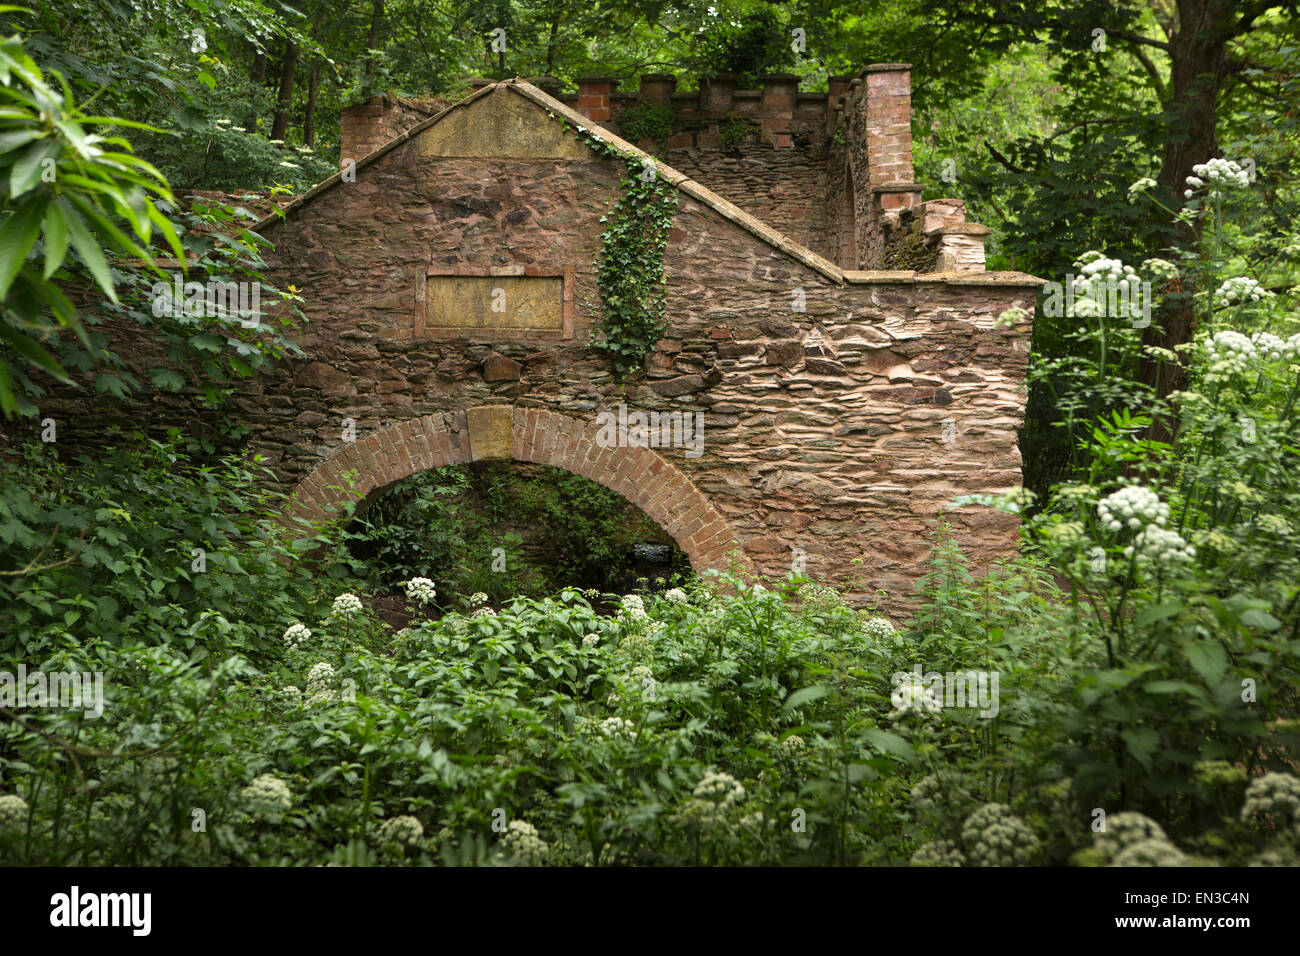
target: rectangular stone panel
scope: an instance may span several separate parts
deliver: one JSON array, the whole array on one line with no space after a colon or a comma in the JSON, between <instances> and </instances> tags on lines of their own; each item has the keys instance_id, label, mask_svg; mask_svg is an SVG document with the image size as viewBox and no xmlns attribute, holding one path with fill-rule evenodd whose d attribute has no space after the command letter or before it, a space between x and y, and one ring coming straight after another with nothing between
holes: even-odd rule
<instances>
[{"instance_id":1,"label":"rectangular stone panel","mask_svg":"<svg viewBox=\"0 0 1300 956\"><path fill-rule=\"evenodd\" d=\"M432 329L544 330L560 332L564 329L564 278L560 276L434 276L428 276L425 303L425 328Z\"/></svg>"}]
</instances>

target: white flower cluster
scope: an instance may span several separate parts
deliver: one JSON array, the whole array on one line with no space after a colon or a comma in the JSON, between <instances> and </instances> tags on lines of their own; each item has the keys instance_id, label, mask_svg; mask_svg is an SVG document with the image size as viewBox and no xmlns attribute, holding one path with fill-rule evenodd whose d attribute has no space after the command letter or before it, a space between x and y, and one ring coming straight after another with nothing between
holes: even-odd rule
<instances>
[{"instance_id":1,"label":"white flower cluster","mask_svg":"<svg viewBox=\"0 0 1300 956\"><path fill-rule=\"evenodd\" d=\"M910 713L920 713L926 710L934 712L941 708L941 701L928 692L924 684L913 678L898 685L891 694L891 698L895 703L895 707L886 715L886 719L895 720Z\"/></svg>"},{"instance_id":2,"label":"white flower cluster","mask_svg":"<svg viewBox=\"0 0 1300 956\"><path fill-rule=\"evenodd\" d=\"M653 679L653 673L650 667L643 665L638 665L631 670L630 676L630 680L638 684L643 681Z\"/></svg>"},{"instance_id":3,"label":"white flower cluster","mask_svg":"<svg viewBox=\"0 0 1300 956\"><path fill-rule=\"evenodd\" d=\"M1240 817L1246 822L1266 814L1270 815L1280 827L1292 821L1300 828L1300 779L1293 775L1271 771L1252 781L1247 789Z\"/></svg>"},{"instance_id":4,"label":"white flower cluster","mask_svg":"<svg viewBox=\"0 0 1300 956\"><path fill-rule=\"evenodd\" d=\"M436 596L436 590L434 582L430 579L423 577L414 577L404 583L404 589L407 599L423 605L427 605L433 602Z\"/></svg>"},{"instance_id":5,"label":"white flower cluster","mask_svg":"<svg viewBox=\"0 0 1300 956\"><path fill-rule=\"evenodd\" d=\"M1250 341L1258 357L1267 361L1279 361L1287 359L1300 352L1300 335L1295 335L1285 340L1276 335L1266 332L1254 332L1250 337Z\"/></svg>"},{"instance_id":6,"label":"white flower cluster","mask_svg":"<svg viewBox=\"0 0 1300 956\"><path fill-rule=\"evenodd\" d=\"M246 810L253 818L273 823L279 823L283 813L289 810L292 805L292 795L287 785L273 774L262 774L239 792Z\"/></svg>"},{"instance_id":7,"label":"white flower cluster","mask_svg":"<svg viewBox=\"0 0 1300 956\"><path fill-rule=\"evenodd\" d=\"M348 593L337 596L332 605L332 614L337 617L348 618L360 613L362 609L362 604L358 596Z\"/></svg>"},{"instance_id":8,"label":"white flower cluster","mask_svg":"<svg viewBox=\"0 0 1300 956\"><path fill-rule=\"evenodd\" d=\"M738 780L726 773L717 771L709 771L691 792L694 798L707 801L726 809L744 800L746 796L745 788Z\"/></svg>"},{"instance_id":9,"label":"white flower cluster","mask_svg":"<svg viewBox=\"0 0 1300 956\"><path fill-rule=\"evenodd\" d=\"M1271 513L1258 515L1255 520L1257 525L1266 532L1283 537L1290 536L1294 530L1288 520L1283 516Z\"/></svg>"},{"instance_id":10,"label":"white flower cluster","mask_svg":"<svg viewBox=\"0 0 1300 956\"><path fill-rule=\"evenodd\" d=\"M1271 295L1266 289L1255 280L1249 277L1240 276L1227 279L1220 286L1214 294L1214 302L1217 307L1225 307L1259 301Z\"/></svg>"},{"instance_id":11,"label":"white flower cluster","mask_svg":"<svg viewBox=\"0 0 1300 956\"><path fill-rule=\"evenodd\" d=\"M1216 189L1233 188L1245 188L1250 185L1249 171L1233 161L1221 158L1215 158L1206 163L1193 165L1193 175L1186 177L1185 183L1192 188L1185 191L1185 197L1190 198L1194 191L1205 186L1207 182Z\"/></svg>"},{"instance_id":12,"label":"white flower cluster","mask_svg":"<svg viewBox=\"0 0 1300 956\"><path fill-rule=\"evenodd\" d=\"M1129 203L1135 202L1138 196L1154 188L1157 186L1157 181L1149 177L1143 177L1131 185L1128 190Z\"/></svg>"},{"instance_id":13,"label":"white flower cluster","mask_svg":"<svg viewBox=\"0 0 1300 956\"><path fill-rule=\"evenodd\" d=\"M1141 268L1142 273L1161 283L1168 283L1178 278L1179 274L1178 266L1167 260L1159 258L1150 258L1143 261Z\"/></svg>"},{"instance_id":14,"label":"white flower cluster","mask_svg":"<svg viewBox=\"0 0 1300 956\"><path fill-rule=\"evenodd\" d=\"M379 828L379 838L382 843L397 846L418 846L423 838L423 826L417 818L409 815L400 815L387 820Z\"/></svg>"},{"instance_id":15,"label":"white flower cluster","mask_svg":"<svg viewBox=\"0 0 1300 956\"><path fill-rule=\"evenodd\" d=\"M606 736L611 738L633 740L636 735L636 729L634 724L617 716L612 716L601 722L601 732Z\"/></svg>"},{"instance_id":16,"label":"white flower cluster","mask_svg":"<svg viewBox=\"0 0 1300 956\"><path fill-rule=\"evenodd\" d=\"M295 685L287 685L282 690L282 694L287 698L289 705L295 707L301 705L302 691Z\"/></svg>"},{"instance_id":17,"label":"white flower cluster","mask_svg":"<svg viewBox=\"0 0 1300 956\"><path fill-rule=\"evenodd\" d=\"M596 632L591 632L584 636L582 640L583 646L591 647L599 644L601 637L600 633Z\"/></svg>"},{"instance_id":18,"label":"white flower cluster","mask_svg":"<svg viewBox=\"0 0 1300 956\"><path fill-rule=\"evenodd\" d=\"M1106 815L1104 829L1094 834L1094 845L1109 857L1113 858L1129 847L1139 843L1155 840L1167 842L1168 838L1159 824L1155 821L1141 813L1125 811Z\"/></svg>"},{"instance_id":19,"label":"white flower cluster","mask_svg":"<svg viewBox=\"0 0 1300 956\"><path fill-rule=\"evenodd\" d=\"M1000 803L988 803L973 811L963 825L961 838L970 862L978 867L1027 865L1037 851L1037 841L1033 832L1020 818L1012 814L1008 806Z\"/></svg>"},{"instance_id":20,"label":"white flower cluster","mask_svg":"<svg viewBox=\"0 0 1300 956\"><path fill-rule=\"evenodd\" d=\"M873 617L864 621L862 627L863 635L874 641L881 641L892 640L896 635L896 630L894 626L888 619L880 617Z\"/></svg>"},{"instance_id":21,"label":"white flower cluster","mask_svg":"<svg viewBox=\"0 0 1300 956\"><path fill-rule=\"evenodd\" d=\"M689 601L685 591L679 588L674 588L666 591L662 595L664 600L673 604L685 604Z\"/></svg>"},{"instance_id":22,"label":"white flower cluster","mask_svg":"<svg viewBox=\"0 0 1300 956\"><path fill-rule=\"evenodd\" d=\"M26 827L29 813L29 807L25 800L16 794L0 795L0 832L16 830Z\"/></svg>"},{"instance_id":23,"label":"white flower cluster","mask_svg":"<svg viewBox=\"0 0 1300 956\"><path fill-rule=\"evenodd\" d=\"M643 599L638 595L630 594L622 597L621 602L621 613L625 616L633 620L643 620L647 618L647 614L644 608Z\"/></svg>"},{"instance_id":24,"label":"white flower cluster","mask_svg":"<svg viewBox=\"0 0 1300 956\"><path fill-rule=\"evenodd\" d=\"M294 623L283 633L283 640L286 646L291 649L299 648L304 643L311 638L312 634L311 630L301 623Z\"/></svg>"},{"instance_id":25,"label":"white flower cluster","mask_svg":"<svg viewBox=\"0 0 1300 956\"><path fill-rule=\"evenodd\" d=\"M1124 554L1126 558L1132 558L1136 555L1139 561L1149 562L1158 566L1188 563L1195 559L1196 549L1182 538L1177 532L1154 526L1148 526L1141 531L1134 540L1133 544L1125 548Z\"/></svg>"},{"instance_id":26,"label":"white flower cluster","mask_svg":"<svg viewBox=\"0 0 1300 956\"><path fill-rule=\"evenodd\" d=\"M1115 867L1180 867L1188 865L1188 857L1172 843L1167 840L1150 839L1133 843L1116 855L1110 866Z\"/></svg>"},{"instance_id":27,"label":"white flower cluster","mask_svg":"<svg viewBox=\"0 0 1300 956\"><path fill-rule=\"evenodd\" d=\"M1102 499L1097 506L1099 519L1108 530L1115 532L1127 527L1136 530L1150 524L1163 526L1169 518L1169 506L1162 503L1155 492L1140 486L1125 486Z\"/></svg>"},{"instance_id":28,"label":"white flower cluster","mask_svg":"<svg viewBox=\"0 0 1300 956\"><path fill-rule=\"evenodd\" d=\"M308 696L308 704L317 704L332 701L334 697L334 681L335 671L332 665L327 662L318 662L309 671L306 681L306 692Z\"/></svg>"},{"instance_id":29,"label":"white flower cluster","mask_svg":"<svg viewBox=\"0 0 1300 956\"><path fill-rule=\"evenodd\" d=\"M481 607L471 613L471 618L495 617L497 616L496 611L489 607Z\"/></svg>"},{"instance_id":30,"label":"white flower cluster","mask_svg":"<svg viewBox=\"0 0 1300 956\"><path fill-rule=\"evenodd\" d=\"M918 848L910 859L910 865L916 867L960 867L964 865L965 858L956 843L950 840L937 840L925 844Z\"/></svg>"},{"instance_id":31,"label":"white flower cluster","mask_svg":"<svg viewBox=\"0 0 1300 956\"><path fill-rule=\"evenodd\" d=\"M1231 329L1216 332L1210 339L1204 341L1204 348L1208 358L1212 364L1226 364L1233 370L1244 371L1248 363L1257 357L1255 347L1248 336Z\"/></svg>"},{"instance_id":32,"label":"white flower cluster","mask_svg":"<svg viewBox=\"0 0 1300 956\"><path fill-rule=\"evenodd\" d=\"M785 754L792 757L800 754L804 752L806 748L806 742L803 737L796 735L792 735L787 737L780 742L780 747Z\"/></svg>"},{"instance_id":33,"label":"white flower cluster","mask_svg":"<svg viewBox=\"0 0 1300 956\"><path fill-rule=\"evenodd\" d=\"M528 865L538 865L544 862L550 851L549 845L541 839L536 828L524 820L511 820L501 837L501 845L509 855L519 858Z\"/></svg>"},{"instance_id":34,"label":"white flower cluster","mask_svg":"<svg viewBox=\"0 0 1300 956\"><path fill-rule=\"evenodd\" d=\"M488 595L483 592L476 592L470 596L470 602L471 606L476 606L486 604L488 600Z\"/></svg>"},{"instance_id":35,"label":"white flower cluster","mask_svg":"<svg viewBox=\"0 0 1300 956\"><path fill-rule=\"evenodd\" d=\"M1074 300L1069 313L1076 317L1135 317L1141 314L1142 291L1141 278L1132 267L1117 259L1107 259L1100 252L1092 251L1083 255L1075 264L1079 272L1072 280ZM1112 303L1121 309L1127 308L1127 314L1112 316L1110 312ZM1121 286L1128 287L1121 293Z\"/></svg>"}]
</instances>

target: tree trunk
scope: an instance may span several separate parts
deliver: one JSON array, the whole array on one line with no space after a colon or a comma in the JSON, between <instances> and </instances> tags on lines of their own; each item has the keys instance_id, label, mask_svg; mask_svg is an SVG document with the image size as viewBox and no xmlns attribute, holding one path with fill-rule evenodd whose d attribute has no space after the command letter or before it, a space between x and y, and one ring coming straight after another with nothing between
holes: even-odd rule
<instances>
[{"instance_id":1,"label":"tree trunk","mask_svg":"<svg viewBox=\"0 0 1300 956\"><path fill-rule=\"evenodd\" d=\"M310 74L308 95L303 126L303 144L309 147L314 146L315 134L315 113L321 76L321 66L318 62L313 68Z\"/></svg>"},{"instance_id":2,"label":"tree trunk","mask_svg":"<svg viewBox=\"0 0 1300 956\"><path fill-rule=\"evenodd\" d=\"M372 0L372 10L367 42L367 50L377 50L379 46L381 33L385 10L384 0ZM366 65L366 86L365 95L370 96L377 92L374 88L376 69L375 59L367 52Z\"/></svg>"},{"instance_id":3,"label":"tree trunk","mask_svg":"<svg viewBox=\"0 0 1300 956\"><path fill-rule=\"evenodd\" d=\"M1217 154L1216 122L1218 98L1229 69L1226 44L1236 35L1233 22L1237 6L1235 0L1178 0L1178 27L1169 40L1171 98L1167 108L1172 118L1157 182L1180 198L1193 166L1207 162ZM1171 349L1191 340L1196 316L1192 298L1188 296L1169 306L1144 333L1144 343ZM1163 398L1187 385L1185 372L1164 367L1162 375L1159 361L1142 357L1138 380L1156 389L1157 397ZM1199 242L1199 227L1184 227L1173 237L1176 244L1188 246ZM1166 441L1171 433L1168 423L1158 422L1153 436ZM1152 255L1168 255L1165 249L1152 249Z\"/></svg>"},{"instance_id":4,"label":"tree trunk","mask_svg":"<svg viewBox=\"0 0 1300 956\"><path fill-rule=\"evenodd\" d=\"M290 116L299 49L298 43L286 40L286 50L282 65L278 98L271 131L270 138L282 140L287 132Z\"/></svg>"},{"instance_id":5,"label":"tree trunk","mask_svg":"<svg viewBox=\"0 0 1300 956\"><path fill-rule=\"evenodd\" d=\"M264 83L267 69L267 56L264 50L258 50L255 55L250 69L249 78L251 83L255 86L259 86ZM250 112L243 121L243 126L250 131L256 130L258 119L256 112Z\"/></svg>"}]
</instances>

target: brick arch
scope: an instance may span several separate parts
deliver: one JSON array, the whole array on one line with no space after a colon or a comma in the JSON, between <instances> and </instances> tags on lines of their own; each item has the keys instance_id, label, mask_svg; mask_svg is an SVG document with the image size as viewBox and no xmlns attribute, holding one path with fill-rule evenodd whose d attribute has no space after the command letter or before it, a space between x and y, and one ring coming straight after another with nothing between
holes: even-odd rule
<instances>
[{"instance_id":1,"label":"brick arch","mask_svg":"<svg viewBox=\"0 0 1300 956\"><path fill-rule=\"evenodd\" d=\"M598 446L596 423L541 409L498 404L411 419L379 429L342 446L339 452L322 462L294 488L292 499L297 514L317 521L327 517L331 508L353 497L353 489L370 498L400 480L428 469L480 460L506 459L552 466L589 478L630 500L675 540L697 572L728 567L734 550L745 567L751 566L728 522L684 473L651 448Z\"/></svg>"}]
</instances>

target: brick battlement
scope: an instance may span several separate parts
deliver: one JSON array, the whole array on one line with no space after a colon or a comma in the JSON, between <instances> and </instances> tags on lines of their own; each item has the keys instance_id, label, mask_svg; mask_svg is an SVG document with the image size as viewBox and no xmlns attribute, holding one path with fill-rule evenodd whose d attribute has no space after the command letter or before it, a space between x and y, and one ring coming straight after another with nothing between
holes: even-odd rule
<instances>
[{"instance_id":1,"label":"brick battlement","mask_svg":"<svg viewBox=\"0 0 1300 956\"><path fill-rule=\"evenodd\" d=\"M638 145L812 251L848 270L877 270L905 255L924 265L953 264L961 271L983 271L984 229L915 239L915 221L927 218L921 206L922 186L914 184L909 64L871 64L855 75L830 77L827 93L799 91L800 77L784 73L765 74L760 89L739 89L732 73L699 78L696 91L677 91L678 78L665 74L641 75L636 90L621 90L618 77L591 76L574 79L575 92L560 92L561 81L550 76L527 81L591 121L626 139L625 113L645 105L670 106L673 116L667 135L659 142L643 138ZM360 158L436 113L446 102L384 96L343 112L341 160ZM944 225L964 225L964 205L956 219L949 215ZM493 81L476 77L467 82L476 91Z\"/></svg>"}]
</instances>

